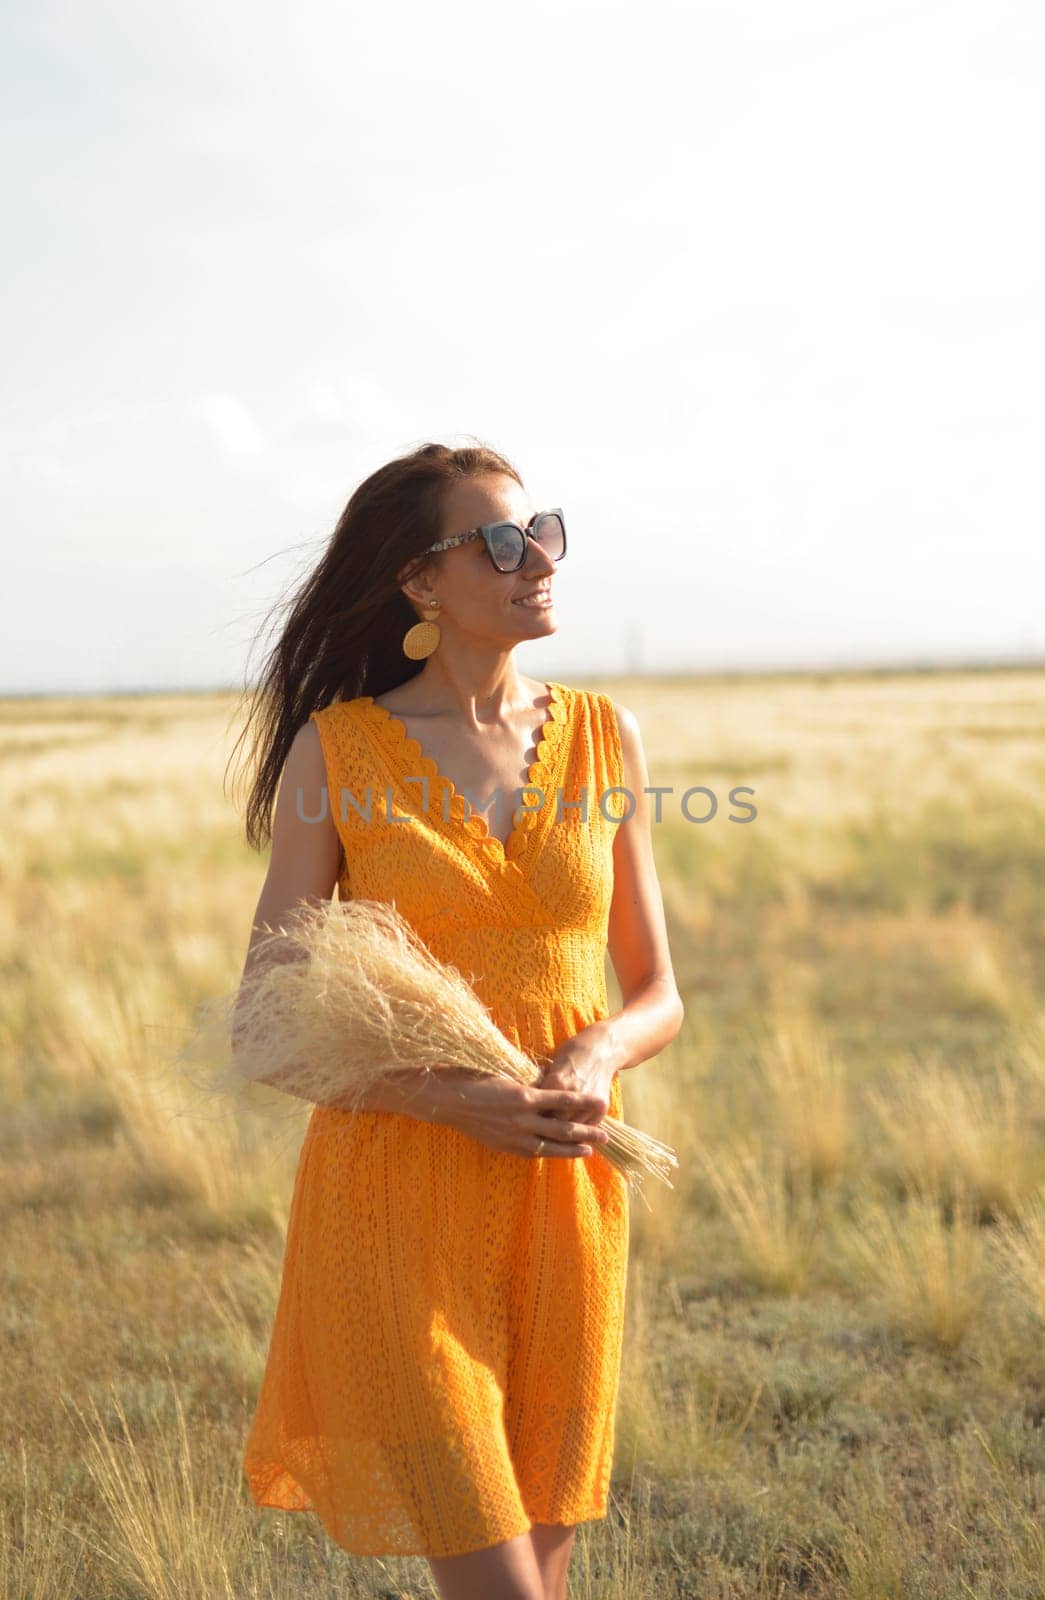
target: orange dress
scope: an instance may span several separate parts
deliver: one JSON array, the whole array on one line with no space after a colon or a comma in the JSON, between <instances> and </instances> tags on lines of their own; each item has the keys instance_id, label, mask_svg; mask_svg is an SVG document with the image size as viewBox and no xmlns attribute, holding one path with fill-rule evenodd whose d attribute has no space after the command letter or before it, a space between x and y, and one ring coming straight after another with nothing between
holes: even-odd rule
<instances>
[{"instance_id":1,"label":"orange dress","mask_svg":"<svg viewBox=\"0 0 1045 1600\"><path fill-rule=\"evenodd\" d=\"M510 1540L537 1522L569 1525L607 1515L623 1325L629 1230L628 1182L603 1156L535 1158L500 1152L449 1126L400 1114L315 1107L304 1135L289 1216L280 1296L243 1468L258 1505L316 1512L335 1543L357 1554L450 1556ZM624 812L622 755L615 713L607 696L554 683L528 786L504 846L394 716L366 695L313 712L325 758L330 801L344 850L338 896L392 901L436 956L461 970L507 1036L540 1059L608 1011L605 963L615 829ZM620 1075L613 1082L608 1114L622 1115Z\"/></svg>"}]
</instances>

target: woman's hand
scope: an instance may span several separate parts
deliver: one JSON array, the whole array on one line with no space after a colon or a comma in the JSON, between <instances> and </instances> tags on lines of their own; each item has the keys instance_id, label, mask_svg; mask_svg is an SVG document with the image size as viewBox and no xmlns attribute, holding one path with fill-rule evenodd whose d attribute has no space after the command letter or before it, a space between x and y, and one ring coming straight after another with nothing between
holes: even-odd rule
<instances>
[{"instance_id":1,"label":"woman's hand","mask_svg":"<svg viewBox=\"0 0 1045 1600\"><path fill-rule=\"evenodd\" d=\"M606 1030L597 1022L581 1030L557 1049L551 1058L540 1084L540 1088L567 1090L581 1097L577 1109L573 1114L590 1124L597 1125L607 1114L613 1082L618 1070L618 1057ZM553 1110L548 1114L556 1116L561 1114Z\"/></svg>"},{"instance_id":2,"label":"woman's hand","mask_svg":"<svg viewBox=\"0 0 1045 1600\"><path fill-rule=\"evenodd\" d=\"M416 1084L407 1090L397 1086L388 1108L455 1128L496 1151L531 1157L577 1158L590 1155L608 1138L605 1130L591 1124L595 1121L580 1115L580 1108L590 1103L586 1095L539 1084L525 1085L497 1075L477 1074L461 1068L439 1067L426 1074L414 1074Z\"/></svg>"}]
</instances>

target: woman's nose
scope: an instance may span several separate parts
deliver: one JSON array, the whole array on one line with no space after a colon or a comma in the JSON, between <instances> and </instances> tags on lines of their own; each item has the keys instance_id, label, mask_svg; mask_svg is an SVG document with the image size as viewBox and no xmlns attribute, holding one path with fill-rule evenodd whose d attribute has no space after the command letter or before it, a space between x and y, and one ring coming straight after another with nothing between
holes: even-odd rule
<instances>
[{"instance_id":1,"label":"woman's nose","mask_svg":"<svg viewBox=\"0 0 1045 1600\"><path fill-rule=\"evenodd\" d=\"M542 571L547 572L554 570L556 564L554 560L544 548L536 539L527 538L527 555L524 565L528 573L538 574Z\"/></svg>"}]
</instances>

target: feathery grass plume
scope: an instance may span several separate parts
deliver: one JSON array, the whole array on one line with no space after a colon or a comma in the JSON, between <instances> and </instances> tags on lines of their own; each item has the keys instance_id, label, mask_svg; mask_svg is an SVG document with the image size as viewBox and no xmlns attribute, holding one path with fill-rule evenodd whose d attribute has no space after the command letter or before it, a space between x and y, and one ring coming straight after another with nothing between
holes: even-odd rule
<instances>
[{"instance_id":1,"label":"feathery grass plume","mask_svg":"<svg viewBox=\"0 0 1045 1600\"><path fill-rule=\"evenodd\" d=\"M315 1102L355 1110L370 1087L391 1075L402 1082L447 1067L478 1075L500 1075L522 1084L539 1085L545 1071L527 1052L510 1042L460 971L437 958L391 902L353 899L344 901L299 902L274 931L267 923L254 960L236 993L209 1005L190 1052L198 1057L216 1044L221 1064L207 1086L213 1090L237 1092L246 1082L263 1083ZM608 1143L598 1150L633 1184L650 1172L672 1186L667 1172L678 1164L674 1150L616 1118L605 1117Z\"/></svg>"}]
</instances>

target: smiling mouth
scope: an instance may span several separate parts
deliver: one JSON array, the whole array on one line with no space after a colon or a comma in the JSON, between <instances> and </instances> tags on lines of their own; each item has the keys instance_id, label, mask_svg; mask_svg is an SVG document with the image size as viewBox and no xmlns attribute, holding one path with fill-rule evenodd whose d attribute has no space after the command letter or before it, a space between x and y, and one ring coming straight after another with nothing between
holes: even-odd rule
<instances>
[{"instance_id":1,"label":"smiling mouth","mask_svg":"<svg viewBox=\"0 0 1045 1600\"><path fill-rule=\"evenodd\" d=\"M550 589L534 591L528 595L517 598L512 603L517 605L529 607L531 609L542 609L552 605L552 595Z\"/></svg>"}]
</instances>

